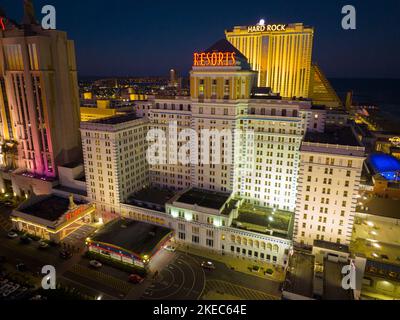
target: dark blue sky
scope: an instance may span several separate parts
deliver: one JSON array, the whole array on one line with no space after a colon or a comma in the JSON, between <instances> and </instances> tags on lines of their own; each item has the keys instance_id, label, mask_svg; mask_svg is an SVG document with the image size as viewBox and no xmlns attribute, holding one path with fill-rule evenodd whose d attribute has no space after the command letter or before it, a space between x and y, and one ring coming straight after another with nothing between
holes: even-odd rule
<instances>
[{"instance_id":1,"label":"dark blue sky","mask_svg":"<svg viewBox=\"0 0 400 320\"><path fill-rule=\"evenodd\" d=\"M301 22L315 27L314 58L329 77L372 78L400 78L400 0L311 0L259 1L255 0L227 1L223 0L205 1L181 1L93 0L34 0L38 18L43 17L40 13L43 4L53 4L57 10L57 28L68 32L70 38L75 40L79 72L81 76L97 75L104 76L112 75L125 76L148 75L163 75L168 73L169 68L174 67L184 73L190 69L193 51L207 48L214 42L224 36L224 30L235 25L253 25L263 18L268 22L284 23ZM341 28L341 8L347 4L353 4L357 10L357 31L346 31ZM0 4L11 18L21 20L23 0L1 0Z\"/></svg>"}]
</instances>

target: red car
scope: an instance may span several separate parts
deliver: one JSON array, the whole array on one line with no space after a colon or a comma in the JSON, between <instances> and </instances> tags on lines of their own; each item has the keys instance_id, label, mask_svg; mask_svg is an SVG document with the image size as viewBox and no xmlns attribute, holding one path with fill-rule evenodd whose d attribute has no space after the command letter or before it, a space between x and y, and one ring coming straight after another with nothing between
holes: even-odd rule
<instances>
[{"instance_id":1,"label":"red car","mask_svg":"<svg viewBox=\"0 0 400 320\"><path fill-rule=\"evenodd\" d=\"M130 282L134 284L140 284L145 280L142 277L136 274L133 274L129 276L129 282Z\"/></svg>"}]
</instances>

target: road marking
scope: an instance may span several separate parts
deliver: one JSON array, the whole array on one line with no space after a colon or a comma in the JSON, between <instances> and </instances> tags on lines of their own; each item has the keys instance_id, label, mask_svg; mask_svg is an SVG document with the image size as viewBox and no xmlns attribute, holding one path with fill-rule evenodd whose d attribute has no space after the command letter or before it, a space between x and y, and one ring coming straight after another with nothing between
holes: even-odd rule
<instances>
[{"instance_id":1,"label":"road marking","mask_svg":"<svg viewBox=\"0 0 400 320\"><path fill-rule=\"evenodd\" d=\"M219 280L208 280L206 283L206 289L202 295L206 295L210 291L220 292L228 294L247 300L279 300L279 297L256 290L237 285L227 282Z\"/></svg>"},{"instance_id":2,"label":"road marking","mask_svg":"<svg viewBox=\"0 0 400 320\"><path fill-rule=\"evenodd\" d=\"M69 271L78 275L89 279L93 281L96 281L104 285L110 286L112 288L122 292L126 294L132 289L132 286L128 283L104 273L97 271L95 271L77 264L76 263Z\"/></svg>"}]
</instances>

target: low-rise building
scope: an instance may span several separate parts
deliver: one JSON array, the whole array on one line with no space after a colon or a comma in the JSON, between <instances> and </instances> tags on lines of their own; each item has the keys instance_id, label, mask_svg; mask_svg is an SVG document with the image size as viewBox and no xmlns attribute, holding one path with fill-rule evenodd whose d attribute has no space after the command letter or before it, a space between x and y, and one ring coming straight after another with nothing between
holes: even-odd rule
<instances>
[{"instance_id":1,"label":"low-rise building","mask_svg":"<svg viewBox=\"0 0 400 320\"><path fill-rule=\"evenodd\" d=\"M173 235L173 231L171 229L146 223L136 221L128 219L116 219L95 232L95 234L86 240L89 251L102 255L102 256L119 262L144 268L164 245L170 240Z\"/></svg>"},{"instance_id":2,"label":"low-rise building","mask_svg":"<svg viewBox=\"0 0 400 320\"><path fill-rule=\"evenodd\" d=\"M11 218L14 229L39 238L57 243L60 243L62 240L85 224L93 222L95 212L95 206L91 204L75 201L71 195L69 199L53 195L46 196L34 196L29 199L12 212Z\"/></svg>"}]
</instances>

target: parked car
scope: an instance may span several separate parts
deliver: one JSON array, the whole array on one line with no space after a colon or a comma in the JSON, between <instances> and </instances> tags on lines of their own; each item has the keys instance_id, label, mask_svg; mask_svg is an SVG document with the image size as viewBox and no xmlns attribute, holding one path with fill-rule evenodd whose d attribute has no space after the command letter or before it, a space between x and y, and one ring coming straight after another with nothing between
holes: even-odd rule
<instances>
[{"instance_id":1,"label":"parked car","mask_svg":"<svg viewBox=\"0 0 400 320\"><path fill-rule=\"evenodd\" d=\"M167 251L172 252L176 252L176 248L172 246L168 245L169 246L164 246L164 249Z\"/></svg>"},{"instance_id":2,"label":"parked car","mask_svg":"<svg viewBox=\"0 0 400 320\"><path fill-rule=\"evenodd\" d=\"M144 280L145 279L140 276L136 274L133 274L129 276L129 282L133 283L134 284L141 284Z\"/></svg>"},{"instance_id":3,"label":"parked car","mask_svg":"<svg viewBox=\"0 0 400 320\"><path fill-rule=\"evenodd\" d=\"M71 258L72 257L72 253L70 251L66 250L61 250L60 253L60 257L65 260L67 260Z\"/></svg>"},{"instance_id":4,"label":"parked car","mask_svg":"<svg viewBox=\"0 0 400 320\"><path fill-rule=\"evenodd\" d=\"M211 270L215 270L216 268L214 264L215 263L213 263L209 261L204 261L201 263L201 267L205 269Z\"/></svg>"},{"instance_id":5,"label":"parked car","mask_svg":"<svg viewBox=\"0 0 400 320\"><path fill-rule=\"evenodd\" d=\"M23 244L30 244L32 241L32 239L26 235L20 237L20 242Z\"/></svg>"},{"instance_id":6,"label":"parked car","mask_svg":"<svg viewBox=\"0 0 400 320\"><path fill-rule=\"evenodd\" d=\"M18 238L18 234L16 232L10 231L7 235L8 238L13 239Z\"/></svg>"},{"instance_id":7,"label":"parked car","mask_svg":"<svg viewBox=\"0 0 400 320\"><path fill-rule=\"evenodd\" d=\"M91 260L89 263L91 267L98 269L102 267L102 264L99 262L95 260Z\"/></svg>"},{"instance_id":8,"label":"parked car","mask_svg":"<svg viewBox=\"0 0 400 320\"><path fill-rule=\"evenodd\" d=\"M47 249L49 246L49 244L43 241L40 241L39 244L39 249Z\"/></svg>"},{"instance_id":9,"label":"parked car","mask_svg":"<svg viewBox=\"0 0 400 320\"><path fill-rule=\"evenodd\" d=\"M5 200L4 205L8 207L13 207L14 205L15 204L11 201L6 201Z\"/></svg>"},{"instance_id":10,"label":"parked car","mask_svg":"<svg viewBox=\"0 0 400 320\"><path fill-rule=\"evenodd\" d=\"M20 272L25 272L29 269L27 267L24 263L20 263L16 265L16 269Z\"/></svg>"}]
</instances>

